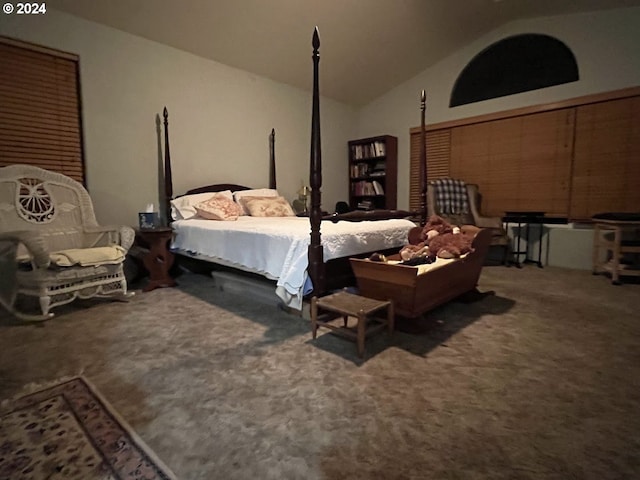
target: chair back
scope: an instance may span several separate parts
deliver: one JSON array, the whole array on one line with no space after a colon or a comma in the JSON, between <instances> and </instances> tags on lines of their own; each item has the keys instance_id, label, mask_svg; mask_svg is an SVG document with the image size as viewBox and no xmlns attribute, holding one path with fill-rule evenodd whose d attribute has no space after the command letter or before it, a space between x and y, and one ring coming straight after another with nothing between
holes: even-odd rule
<instances>
[{"instance_id":1,"label":"chair back","mask_svg":"<svg viewBox=\"0 0 640 480\"><path fill-rule=\"evenodd\" d=\"M0 232L25 231L37 231L45 240L47 248L51 251L85 247L84 227L97 225L92 203L87 191L80 183L64 175L37 167L28 165L13 165L0 168Z\"/></svg>"},{"instance_id":2,"label":"chair back","mask_svg":"<svg viewBox=\"0 0 640 480\"><path fill-rule=\"evenodd\" d=\"M465 225L463 224L475 225L473 210L475 206L477 191L477 185L465 184L467 206L466 211L460 211L452 213L447 211L438 203L437 186L434 182L430 182L427 186L427 210L428 216L437 215L456 225Z\"/></svg>"}]
</instances>

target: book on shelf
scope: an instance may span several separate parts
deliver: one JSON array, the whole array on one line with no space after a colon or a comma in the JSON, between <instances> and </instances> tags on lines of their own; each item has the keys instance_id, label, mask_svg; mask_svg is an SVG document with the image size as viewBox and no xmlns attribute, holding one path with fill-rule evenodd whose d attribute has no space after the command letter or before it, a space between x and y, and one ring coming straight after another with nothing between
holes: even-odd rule
<instances>
[{"instance_id":1,"label":"book on shelf","mask_svg":"<svg viewBox=\"0 0 640 480\"><path fill-rule=\"evenodd\" d=\"M374 158L378 157L382 157L386 155L386 145L384 141L374 141L369 143L359 144L352 145L351 150L352 158L356 160Z\"/></svg>"},{"instance_id":2,"label":"book on shelf","mask_svg":"<svg viewBox=\"0 0 640 480\"><path fill-rule=\"evenodd\" d=\"M357 209L362 210L372 210L374 207L374 203L370 200L363 200L357 203Z\"/></svg>"},{"instance_id":3,"label":"book on shelf","mask_svg":"<svg viewBox=\"0 0 640 480\"><path fill-rule=\"evenodd\" d=\"M379 161L376 161L375 165L373 166L373 170L380 170L384 171L386 168L386 162L383 160Z\"/></svg>"},{"instance_id":4,"label":"book on shelf","mask_svg":"<svg viewBox=\"0 0 640 480\"><path fill-rule=\"evenodd\" d=\"M376 195L384 195L384 190L382 186L379 182L374 180L372 183L373 188Z\"/></svg>"},{"instance_id":5,"label":"book on shelf","mask_svg":"<svg viewBox=\"0 0 640 480\"><path fill-rule=\"evenodd\" d=\"M366 181L358 181L353 184L353 194L359 196L374 195L376 194L375 189L372 182Z\"/></svg>"},{"instance_id":6,"label":"book on shelf","mask_svg":"<svg viewBox=\"0 0 640 480\"><path fill-rule=\"evenodd\" d=\"M356 178L363 177L368 175L370 170L368 164L364 163L359 163L357 164L351 165L350 171L351 177L352 178Z\"/></svg>"}]
</instances>

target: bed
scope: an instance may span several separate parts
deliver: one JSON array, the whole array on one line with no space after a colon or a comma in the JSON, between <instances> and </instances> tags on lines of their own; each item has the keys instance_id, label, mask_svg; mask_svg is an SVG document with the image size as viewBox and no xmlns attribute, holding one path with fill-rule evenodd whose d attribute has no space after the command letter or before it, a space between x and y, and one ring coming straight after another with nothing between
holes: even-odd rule
<instances>
[{"instance_id":1,"label":"bed","mask_svg":"<svg viewBox=\"0 0 640 480\"><path fill-rule=\"evenodd\" d=\"M355 279L349 263L350 258L365 258L374 252L395 253L407 242L408 234L416 226L415 217L424 224L426 208L426 172L420 174L423 187L421 211L388 210L326 215L321 208L322 167L321 163L318 70L320 40L316 29L313 35L313 96L310 177L311 203L308 217L289 216L273 218L255 218L250 215L241 215L234 221L214 221L195 218L178 218L171 225L175 232L171 248L177 254L259 275L275 281L275 292L285 305L300 310L305 297L312 295L318 296L347 285L355 285ZM165 195L169 212L174 201L180 198L224 192L234 196L272 190L277 197L275 159L275 130L271 130L269 184L268 189L257 189L235 184L215 184L194 188L177 197L173 196L171 157L169 145L168 110L164 108ZM424 124L424 93L422 103L422 120Z\"/></svg>"}]
</instances>

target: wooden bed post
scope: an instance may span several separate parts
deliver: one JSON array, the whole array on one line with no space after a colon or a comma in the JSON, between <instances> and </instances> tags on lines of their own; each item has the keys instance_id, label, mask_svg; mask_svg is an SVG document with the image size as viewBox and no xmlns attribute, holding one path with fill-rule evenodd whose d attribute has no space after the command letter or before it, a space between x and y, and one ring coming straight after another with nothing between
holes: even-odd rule
<instances>
[{"instance_id":1,"label":"wooden bed post","mask_svg":"<svg viewBox=\"0 0 640 480\"><path fill-rule=\"evenodd\" d=\"M171 201L173 196L172 175L170 154L168 126L168 111L165 105L163 112L164 122L164 138L165 142L164 161L164 169L165 191L166 223L167 227L171 222Z\"/></svg>"},{"instance_id":2,"label":"wooden bed post","mask_svg":"<svg viewBox=\"0 0 640 480\"><path fill-rule=\"evenodd\" d=\"M277 188L276 183L276 175L275 152L275 130L273 127L270 136L270 151L269 188L274 190Z\"/></svg>"},{"instance_id":3,"label":"wooden bed post","mask_svg":"<svg viewBox=\"0 0 640 480\"><path fill-rule=\"evenodd\" d=\"M421 210L420 225L423 226L426 224L427 212L427 163L426 140L425 121L426 99L426 95L425 90L422 90L421 95L421 110L420 155L420 206Z\"/></svg>"},{"instance_id":4,"label":"wooden bed post","mask_svg":"<svg viewBox=\"0 0 640 480\"><path fill-rule=\"evenodd\" d=\"M317 295L325 291L325 277L323 255L323 248L321 242L320 226L322 217L321 208L321 196L322 174L319 105L319 77L318 73L319 57L319 49L320 43L318 29L315 27L312 42L313 50L313 95L310 164L310 181L311 197L310 220L311 229L310 238L310 244L308 248L308 272L313 284L313 294Z\"/></svg>"}]
</instances>

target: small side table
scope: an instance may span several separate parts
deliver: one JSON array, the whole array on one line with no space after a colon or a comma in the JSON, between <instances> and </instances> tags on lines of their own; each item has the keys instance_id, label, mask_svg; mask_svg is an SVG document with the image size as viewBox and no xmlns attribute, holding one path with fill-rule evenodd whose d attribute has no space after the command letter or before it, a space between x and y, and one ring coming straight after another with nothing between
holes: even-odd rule
<instances>
[{"instance_id":1,"label":"small side table","mask_svg":"<svg viewBox=\"0 0 640 480\"><path fill-rule=\"evenodd\" d=\"M594 216L593 265L593 273L597 274L605 272L611 273L611 284L616 285L621 285L620 276L640 276L640 269L636 269L638 265L625 265L621 261L625 253L639 255L640 251L640 213L636 214L623 213L617 214L611 213ZM610 254L610 258L601 259L601 251ZM633 240L623 240L623 234L629 233ZM607 233L611 234L612 238L606 238Z\"/></svg>"},{"instance_id":2,"label":"small side table","mask_svg":"<svg viewBox=\"0 0 640 480\"><path fill-rule=\"evenodd\" d=\"M160 227L153 229L136 229L136 236L149 246L149 251L143 258L143 263L149 272L150 276L149 282L143 289L144 293L158 288L171 287L176 285L175 280L170 276L169 272L174 260L174 255L169 251L168 244L172 237L174 231L169 227Z\"/></svg>"},{"instance_id":3,"label":"small side table","mask_svg":"<svg viewBox=\"0 0 640 480\"><path fill-rule=\"evenodd\" d=\"M345 291L341 291L321 298L311 297L311 319L313 340L317 335L317 328L326 327L347 338L356 340L358 354L361 359L364 355L366 337L386 327L390 335L394 331L394 310L392 301L380 301L352 294ZM344 327L332 324L327 321L318 319L318 312L320 308L343 316ZM357 318L356 333L346 327L349 315ZM386 319L371 315L381 309L387 309L387 315Z\"/></svg>"},{"instance_id":4,"label":"small side table","mask_svg":"<svg viewBox=\"0 0 640 480\"><path fill-rule=\"evenodd\" d=\"M512 253L515 257L515 265L520 269L521 263L519 260L519 255L524 255L525 257L522 263L535 263L539 268L543 268L541 257L542 257L542 248L543 228L545 212L533 211L507 211L502 219L505 224L505 229L508 232L509 223L518 223L518 233L516 249ZM537 258L529 258L530 234L530 225L539 225L538 247ZM522 224L525 225L526 249L522 251L520 246Z\"/></svg>"}]
</instances>

